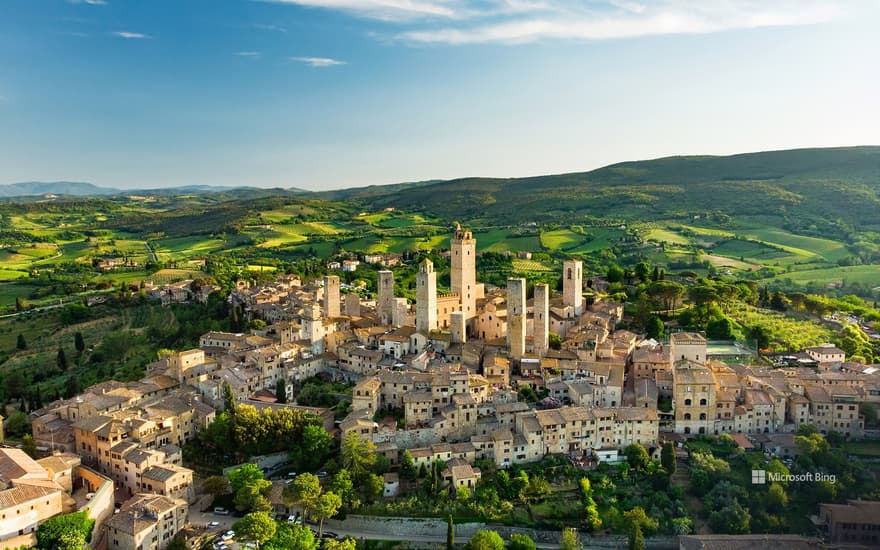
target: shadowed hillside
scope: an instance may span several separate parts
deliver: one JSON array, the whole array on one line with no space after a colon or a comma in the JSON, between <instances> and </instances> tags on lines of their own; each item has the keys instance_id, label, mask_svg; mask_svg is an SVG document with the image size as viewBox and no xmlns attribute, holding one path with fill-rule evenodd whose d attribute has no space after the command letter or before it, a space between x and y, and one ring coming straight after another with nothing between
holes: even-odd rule
<instances>
[{"instance_id":1,"label":"shadowed hillside","mask_svg":"<svg viewBox=\"0 0 880 550\"><path fill-rule=\"evenodd\" d=\"M700 156L676 157L616 164L589 172L521 178L468 178L415 187L398 187L383 195L375 189L367 196L351 195L375 207L386 206L424 210L448 219L503 219L509 221L526 221L545 216L577 214L628 219L667 219L717 211L738 216L816 217L831 221L839 219L856 226L867 227L878 224L877 213L880 209L880 146L827 149L808 149L744 154L725 157Z\"/></svg>"}]
</instances>

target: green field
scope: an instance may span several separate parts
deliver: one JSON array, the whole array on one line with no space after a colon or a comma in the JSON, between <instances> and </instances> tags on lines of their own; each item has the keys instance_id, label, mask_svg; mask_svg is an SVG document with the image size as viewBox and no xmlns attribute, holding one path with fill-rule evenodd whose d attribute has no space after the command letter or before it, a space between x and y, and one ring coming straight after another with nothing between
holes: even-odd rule
<instances>
[{"instance_id":1,"label":"green field","mask_svg":"<svg viewBox=\"0 0 880 550\"><path fill-rule=\"evenodd\" d=\"M542 231L540 237L541 245L550 250L566 250L577 247L578 245L583 244L586 236L567 229L560 229L551 231Z\"/></svg>"},{"instance_id":2,"label":"green field","mask_svg":"<svg viewBox=\"0 0 880 550\"><path fill-rule=\"evenodd\" d=\"M155 253L161 259L175 259L200 255L207 255L225 248L227 244L226 241L220 239L195 235L197 236L162 239L153 243Z\"/></svg>"},{"instance_id":3,"label":"green field","mask_svg":"<svg viewBox=\"0 0 880 550\"><path fill-rule=\"evenodd\" d=\"M864 285L868 285L872 288L880 286L880 265L862 265L858 266L837 267L821 269L815 269L800 271L794 271L776 276L773 280L782 281L789 280L795 284L803 285L809 283L825 285L832 283L852 283L856 282Z\"/></svg>"},{"instance_id":4,"label":"green field","mask_svg":"<svg viewBox=\"0 0 880 550\"><path fill-rule=\"evenodd\" d=\"M670 243L670 244L687 246L691 244L691 240L679 233L668 229L658 228L651 228L645 236L645 240L652 241Z\"/></svg>"},{"instance_id":5,"label":"green field","mask_svg":"<svg viewBox=\"0 0 880 550\"><path fill-rule=\"evenodd\" d=\"M540 250L540 240L538 234L527 234L521 235L514 233L507 229L496 229L487 231L474 233L474 236L477 241L477 247L478 251L502 252L505 251L535 251Z\"/></svg>"}]
</instances>

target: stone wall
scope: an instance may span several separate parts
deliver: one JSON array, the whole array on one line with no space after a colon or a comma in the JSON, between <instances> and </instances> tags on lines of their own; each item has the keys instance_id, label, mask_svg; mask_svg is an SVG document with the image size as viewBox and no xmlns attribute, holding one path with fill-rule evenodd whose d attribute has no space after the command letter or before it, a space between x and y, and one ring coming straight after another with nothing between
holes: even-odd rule
<instances>
[{"instance_id":1,"label":"stone wall","mask_svg":"<svg viewBox=\"0 0 880 550\"><path fill-rule=\"evenodd\" d=\"M431 537L446 537L447 521L437 519L419 518L383 517L354 515L350 515L344 520L325 520L325 530L341 529L340 530L380 534L385 533L393 533L398 536ZM455 525L455 537L457 542L462 543L468 540L479 530L488 529L497 531L505 540L513 534L526 534L538 543L549 544L559 544L561 537L561 531L546 530L481 523L463 523ZM614 535L602 536L592 536L588 534L580 534L581 543L588 547L619 548L626 546L626 537ZM675 537L648 537L645 544L652 549L670 550L679 548Z\"/></svg>"}]
</instances>

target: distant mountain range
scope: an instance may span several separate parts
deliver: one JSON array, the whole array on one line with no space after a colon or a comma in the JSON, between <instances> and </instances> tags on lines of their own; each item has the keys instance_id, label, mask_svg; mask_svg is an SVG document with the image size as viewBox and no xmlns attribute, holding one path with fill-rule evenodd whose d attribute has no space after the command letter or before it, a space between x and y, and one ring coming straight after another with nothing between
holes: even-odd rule
<instances>
[{"instance_id":1,"label":"distant mountain range","mask_svg":"<svg viewBox=\"0 0 880 550\"><path fill-rule=\"evenodd\" d=\"M0 198L32 197L48 195L69 196L103 196L149 194L161 194L166 195L222 193L245 190L264 192L309 193L308 191L296 188L282 189L268 189L246 186L228 186L194 185L164 188L140 189L125 189L97 186L91 183L60 181L56 182L22 182L10 184L0 185Z\"/></svg>"}]
</instances>

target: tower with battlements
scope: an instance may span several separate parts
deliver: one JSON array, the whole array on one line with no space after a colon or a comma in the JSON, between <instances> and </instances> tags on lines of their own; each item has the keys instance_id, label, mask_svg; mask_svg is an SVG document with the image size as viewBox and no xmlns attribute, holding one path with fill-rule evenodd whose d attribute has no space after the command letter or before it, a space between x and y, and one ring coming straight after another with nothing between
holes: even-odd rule
<instances>
[{"instance_id":1,"label":"tower with battlements","mask_svg":"<svg viewBox=\"0 0 880 550\"><path fill-rule=\"evenodd\" d=\"M472 319L476 316L476 301L477 297L476 276L476 242L471 231L462 229L460 225L456 225L456 229L451 242L451 291L460 295L461 310L464 314L466 323L470 324Z\"/></svg>"}]
</instances>

